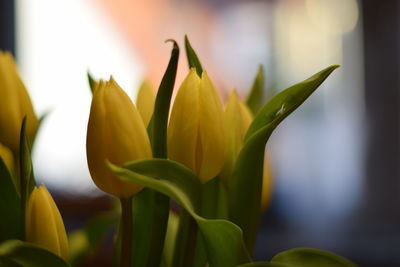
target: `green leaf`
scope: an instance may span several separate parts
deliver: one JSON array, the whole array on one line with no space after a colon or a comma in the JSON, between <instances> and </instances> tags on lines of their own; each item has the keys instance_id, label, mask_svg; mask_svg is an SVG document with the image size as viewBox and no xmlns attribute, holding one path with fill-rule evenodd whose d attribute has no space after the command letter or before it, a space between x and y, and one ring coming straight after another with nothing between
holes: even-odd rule
<instances>
[{"instance_id":1,"label":"green leaf","mask_svg":"<svg viewBox=\"0 0 400 267\"><path fill-rule=\"evenodd\" d=\"M357 266L357 265L344 258L332 253L326 251L308 248L295 248L280 253L276 255L272 258L271 263L276 263L287 264L288 266L299 267L318 267L322 266L327 267L353 267Z\"/></svg>"},{"instance_id":2,"label":"green leaf","mask_svg":"<svg viewBox=\"0 0 400 267\"><path fill-rule=\"evenodd\" d=\"M170 60L166 71L164 75L159 88L157 94L155 102L154 111L150 122L152 130L150 134L151 143L153 148L153 157L158 158L167 158L167 131L168 117L170 106L171 99L176 77L177 68L179 59L179 48L177 44L174 40L167 40L173 42L173 47Z\"/></svg>"},{"instance_id":3,"label":"green leaf","mask_svg":"<svg viewBox=\"0 0 400 267\"><path fill-rule=\"evenodd\" d=\"M201 63L196 53L192 47L186 34L185 37L185 48L188 62L189 68L196 68L196 71L200 78L202 76L203 70Z\"/></svg>"},{"instance_id":4,"label":"green leaf","mask_svg":"<svg viewBox=\"0 0 400 267\"><path fill-rule=\"evenodd\" d=\"M282 120L285 118L305 101L324 81L339 65L332 65L317 73L312 76L304 81L290 87L286 89L279 93L275 96L261 109L259 113L255 118L249 128L246 134L246 140L258 130L267 124L278 118Z\"/></svg>"},{"instance_id":5,"label":"green leaf","mask_svg":"<svg viewBox=\"0 0 400 267\"><path fill-rule=\"evenodd\" d=\"M20 206L20 199L19 197L11 175L2 159L0 157L0 214L3 216L0 220L0 242L10 239L21 239L23 226L22 225L22 217Z\"/></svg>"},{"instance_id":6,"label":"green leaf","mask_svg":"<svg viewBox=\"0 0 400 267\"><path fill-rule=\"evenodd\" d=\"M136 261L136 266L159 266L162 258L162 253L167 227L169 212L169 198L159 193L149 189L145 189L144 192L133 198L134 214L134 228L139 229L142 233L136 235L134 242L134 261ZM170 60L158 90L155 102L154 111L148 127L148 131L150 139L152 145L153 157L158 158L167 158L167 133L168 117L173 89L175 82L179 57L179 47L174 40L167 40L173 43Z\"/></svg>"},{"instance_id":7,"label":"green leaf","mask_svg":"<svg viewBox=\"0 0 400 267\"><path fill-rule=\"evenodd\" d=\"M270 136L279 123L291 113L302 103L306 100L329 75L332 71L339 66L333 65L314 75L308 79L285 90L273 97L260 111L249 128L246 134L245 144L239 154L229 186L230 216L231 221L237 224L243 231L245 243L249 251L252 252L255 241L260 219L260 208L265 146Z\"/></svg>"},{"instance_id":8,"label":"green leaf","mask_svg":"<svg viewBox=\"0 0 400 267\"><path fill-rule=\"evenodd\" d=\"M16 240L10 240L5 242L0 245L0 262L10 262L24 266L35 267L67 267L70 265L62 259L56 255L47 250L37 246L29 243Z\"/></svg>"},{"instance_id":9,"label":"green leaf","mask_svg":"<svg viewBox=\"0 0 400 267\"><path fill-rule=\"evenodd\" d=\"M134 227L133 232L134 239L133 256L133 266L146 266L147 262L148 262L151 244L151 239L152 227L154 219L154 210L155 204L154 195L154 191L145 187L142 191L135 195L132 201L133 207L132 206L133 214L133 223Z\"/></svg>"},{"instance_id":10,"label":"green leaf","mask_svg":"<svg viewBox=\"0 0 400 267\"><path fill-rule=\"evenodd\" d=\"M90 88L92 95L93 93L97 83L96 81L90 73L91 72L87 71L87 75L88 81Z\"/></svg>"},{"instance_id":11,"label":"green leaf","mask_svg":"<svg viewBox=\"0 0 400 267\"><path fill-rule=\"evenodd\" d=\"M36 182L34 176L32 163L31 158L30 142L26 134L26 117L24 117L21 128L20 137L19 163L19 169L20 191L21 203L22 224L24 230L25 220L26 206L30 195L36 185ZM23 229L22 234L24 240L25 238L25 232Z\"/></svg>"},{"instance_id":12,"label":"green leaf","mask_svg":"<svg viewBox=\"0 0 400 267\"><path fill-rule=\"evenodd\" d=\"M238 267L296 267L293 265L289 265L281 263L265 262L250 262L252 263L248 263L237 266Z\"/></svg>"},{"instance_id":13,"label":"green leaf","mask_svg":"<svg viewBox=\"0 0 400 267\"><path fill-rule=\"evenodd\" d=\"M162 266L165 267L172 266L173 250L175 248L176 236L178 229L179 218L178 214L171 210L169 215L167 232L163 251L163 262Z\"/></svg>"},{"instance_id":14,"label":"green leaf","mask_svg":"<svg viewBox=\"0 0 400 267\"><path fill-rule=\"evenodd\" d=\"M258 71L247 99L246 102L247 105L255 116L261 106L263 98L264 86L264 69L262 65L259 65Z\"/></svg>"},{"instance_id":15,"label":"green leaf","mask_svg":"<svg viewBox=\"0 0 400 267\"><path fill-rule=\"evenodd\" d=\"M109 163L110 167L120 179L133 182L147 187L169 196L180 204L193 218L197 223L200 231L205 242L208 259L211 267L229 267L250 261L242 239L242 231L238 226L226 220L216 219L206 219L201 217L197 214L200 206L199 199L200 195L199 191L200 183L195 175L187 168L181 164L168 160L154 159L152 160L138 161L130 163L122 167L115 166Z\"/></svg>"}]
</instances>

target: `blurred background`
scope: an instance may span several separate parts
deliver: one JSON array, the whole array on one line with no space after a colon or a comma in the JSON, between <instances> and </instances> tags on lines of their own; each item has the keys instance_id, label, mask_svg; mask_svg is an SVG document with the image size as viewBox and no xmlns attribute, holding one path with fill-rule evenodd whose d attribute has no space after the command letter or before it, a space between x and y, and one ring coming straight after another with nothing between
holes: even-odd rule
<instances>
[{"instance_id":1,"label":"blurred background","mask_svg":"<svg viewBox=\"0 0 400 267\"><path fill-rule=\"evenodd\" d=\"M163 41L173 37L181 46L181 59L178 77L178 85L187 72L187 65L183 50L183 35L188 35L204 66L219 89L222 98L226 100L231 89L236 88L242 98L246 97L260 63L266 68L266 96L270 96L332 64L341 65L305 104L280 125L269 141L267 149L271 162L274 179L271 206L264 216L255 254L257 260L267 260L280 251L295 247L313 247L332 251L348 258L362 266L400 266L400 203L399 146L400 114L399 48L400 2L393 0L380 1L334 0L120 0L2 0L0 4L0 49L11 50L17 58L21 74L30 93L37 114L49 113L40 131L33 153L36 178L47 185L55 196L67 225L70 230L83 226L88 218L113 206L110 199L95 188L88 172L85 152L86 130L91 98L86 76L88 70L96 78L108 78L111 74L134 100L141 81L146 78L157 88L168 62L171 46ZM107 259L107 252L100 256Z\"/></svg>"}]
</instances>

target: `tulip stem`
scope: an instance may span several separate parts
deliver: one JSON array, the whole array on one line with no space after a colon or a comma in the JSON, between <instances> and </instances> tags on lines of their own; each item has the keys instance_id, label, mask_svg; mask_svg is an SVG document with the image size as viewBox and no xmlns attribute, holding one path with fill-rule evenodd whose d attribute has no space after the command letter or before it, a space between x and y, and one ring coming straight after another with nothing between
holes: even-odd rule
<instances>
[{"instance_id":1,"label":"tulip stem","mask_svg":"<svg viewBox=\"0 0 400 267\"><path fill-rule=\"evenodd\" d=\"M120 198L121 206L121 224L122 230L121 228L122 233L121 238L121 258L120 262L122 267L132 267L133 265L132 257L133 229L132 203L132 198Z\"/></svg>"}]
</instances>

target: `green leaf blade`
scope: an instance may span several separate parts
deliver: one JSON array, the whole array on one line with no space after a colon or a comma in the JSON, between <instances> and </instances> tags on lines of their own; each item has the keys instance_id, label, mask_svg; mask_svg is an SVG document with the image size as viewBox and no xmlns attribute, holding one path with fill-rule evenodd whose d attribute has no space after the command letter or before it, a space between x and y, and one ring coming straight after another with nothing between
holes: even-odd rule
<instances>
[{"instance_id":1,"label":"green leaf blade","mask_svg":"<svg viewBox=\"0 0 400 267\"><path fill-rule=\"evenodd\" d=\"M203 68L199 59L196 53L191 45L187 36L186 34L185 36L185 48L188 62L189 68L195 68L198 75L201 77L203 72Z\"/></svg>"},{"instance_id":2,"label":"green leaf blade","mask_svg":"<svg viewBox=\"0 0 400 267\"><path fill-rule=\"evenodd\" d=\"M24 242L17 240L11 240L6 242L5 242L0 245L0 261L9 261L23 266L36 267L69 267L70 265L61 258L47 250L37 246L30 243Z\"/></svg>"},{"instance_id":3,"label":"green leaf blade","mask_svg":"<svg viewBox=\"0 0 400 267\"><path fill-rule=\"evenodd\" d=\"M148 235L139 235L135 240L134 260L139 262L136 266L159 266L161 261L169 214L169 198L157 192L153 192L150 190L146 190L141 196L133 198L132 203L135 208L134 213L134 228L139 228L144 232L148 233ZM160 84L155 101L154 111L147 129L150 139L154 158L167 158L167 131L168 117L172 95L175 83L180 51L176 41L172 40L166 40L173 43L170 59L165 73ZM138 254L146 251L150 254L147 256L142 254ZM146 261L148 265L144 265Z\"/></svg>"},{"instance_id":4,"label":"green leaf blade","mask_svg":"<svg viewBox=\"0 0 400 267\"><path fill-rule=\"evenodd\" d=\"M251 253L254 246L258 229L261 214L260 209L262 181L263 177L264 154L265 146L274 129L278 126L280 122L290 114L308 98L329 75L332 71L339 66L333 65L312 76L308 79L285 90L273 97L259 112L247 131L244 146L240 152L233 172L232 179L229 186L229 196L230 202L229 213L231 221L238 225L243 230L246 246Z\"/></svg>"},{"instance_id":5,"label":"green leaf blade","mask_svg":"<svg viewBox=\"0 0 400 267\"><path fill-rule=\"evenodd\" d=\"M247 99L246 100L246 104L250 109L252 111L253 115L257 114L261 105L263 98L264 86L265 88L264 82L265 78L264 77L264 69L262 65L259 66L259 67L251 89Z\"/></svg>"},{"instance_id":6,"label":"green leaf blade","mask_svg":"<svg viewBox=\"0 0 400 267\"><path fill-rule=\"evenodd\" d=\"M279 263L297 267L318 267L322 266L327 267L356 267L357 265L346 259L330 252L325 251L316 249L308 248L295 248L280 253L274 256L271 261L273 263Z\"/></svg>"},{"instance_id":7,"label":"green leaf blade","mask_svg":"<svg viewBox=\"0 0 400 267\"><path fill-rule=\"evenodd\" d=\"M22 225L22 216L20 206L20 199L15 186L12 178L5 164L0 157L0 194L1 198L0 205L0 214L2 214L2 217L0 221L0 242L10 239L21 239L23 226Z\"/></svg>"},{"instance_id":8,"label":"green leaf blade","mask_svg":"<svg viewBox=\"0 0 400 267\"><path fill-rule=\"evenodd\" d=\"M317 73L305 80L282 91L275 96L261 109L259 113L255 118L249 128L246 134L245 141L260 128L278 118L282 120L285 118L305 101L325 80L339 65L332 65Z\"/></svg>"}]
</instances>

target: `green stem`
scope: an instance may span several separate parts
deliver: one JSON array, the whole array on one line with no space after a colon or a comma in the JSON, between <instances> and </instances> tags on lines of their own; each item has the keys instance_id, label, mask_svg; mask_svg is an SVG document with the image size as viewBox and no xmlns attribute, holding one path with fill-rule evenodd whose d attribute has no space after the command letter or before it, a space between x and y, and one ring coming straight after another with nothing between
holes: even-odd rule
<instances>
[{"instance_id":1,"label":"green stem","mask_svg":"<svg viewBox=\"0 0 400 267\"><path fill-rule=\"evenodd\" d=\"M186 210L182 209L180 212L178 229L178 233L177 233L172 266L176 267L180 267L193 266L194 252L197 236L197 225L194 220Z\"/></svg>"},{"instance_id":2,"label":"green stem","mask_svg":"<svg viewBox=\"0 0 400 267\"><path fill-rule=\"evenodd\" d=\"M122 230L121 239L121 260L120 258L121 267L133 267L132 255L133 233L133 227L132 204L132 198L121 198L121 208L122 212L121 217L121 232Z\"/></svg>"}]
</instances>

